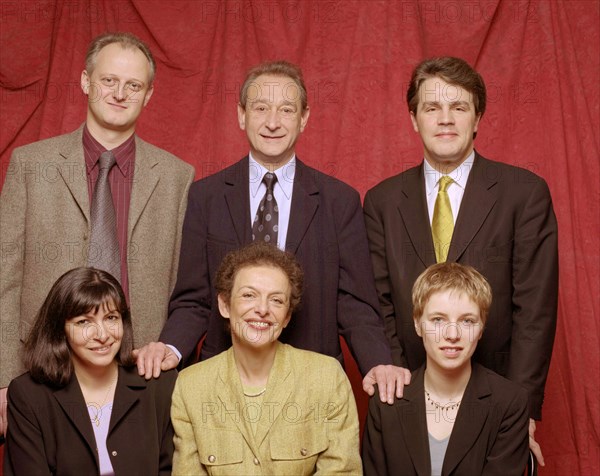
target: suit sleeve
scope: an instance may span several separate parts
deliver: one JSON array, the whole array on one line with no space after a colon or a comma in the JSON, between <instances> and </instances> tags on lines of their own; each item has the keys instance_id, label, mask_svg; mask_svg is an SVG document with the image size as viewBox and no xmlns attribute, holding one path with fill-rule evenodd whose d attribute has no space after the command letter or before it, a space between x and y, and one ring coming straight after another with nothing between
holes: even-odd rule
<instances>
[{"instance_id":1,"label":"suit sleeve","mask_svg":"<svg viewBox=\"0 0 600 476\"><path fill-rule=\"evenodd\" d=\"M0 387L7 387L12 378L16 377L18 370L20 343L19 327L20 315L20 307L24 266L23 259L24 253L27 198L24 169L25 165L14 151L7 173L5 182L0 197L0 363Z\"/></svg>"},{"instance_id":2,"label":"suit sleeve","mask_svg":"<svg viewBox=\"0 0 600 476\"><path fill-rule=\"evenodd\" d=\"M182 389L181 380L177 380L172 398L171 417L174 429L174 443L175 449L173 457L173 476L182 475L204 475L208 473L201 463L191 420L188 414Z\"/></svg>"},{"instance_id":3,"label":"suit sleeve","mask_svg":"<svg viewBox=\"0 0 600 476\"><path fill-rule=\"evenodd\" d=\"M503 417L496 437L489 451L482 471L482 475L518 476L523 475L529 451L528 440L528 430L529 420L527 396L524 390L515 395Z\"/></svg>"},{"instance_id":4,"label":"suit sleeve","mask_svg":"<svg viewBox=\"0 0 600 476\"><path fill-rule=\"evenodd\" d=\"M557 225L548 188L544 180L537 180L529 191L528 200L522 207L516 224L513 249L513 316L508 378L523 385L529 392L530 416L540 421L545 384L549 367L556 327L558 291L558 260Z\"/></svg>"},{"instance_id":5,"label":"suit sleeve","mask_svg":"<svg viewBox=\"0 0 600 476\"><path fill-rule=\"evenodd\" d=\"M338 321L340 332L349 346L363 376L372 368L378 365L392 363L390 348L382 323L374 284L372 267L369 257L368 244L359 196L355 191L351 196L345 197L346 204L342 214L332 217L337 220L339 255L340 262L338 300Z\"/></svg>"},{"instance_id":6,"label":"suit sleeve","mask_svg":"<svg viewBox=\"0 0 600 476\"><path fill-rule=\"evenodd\" d=\"M174 446L173 440L174 436L174 431L170 416L171 403L171 399L177 376L177 372L174 370L164 373L154 382L161 386L160 399L157 411L161 412L162 431L160 447L159 462L159 475L163 476L167 476L171 475L173 458ZM161 379L166 379L162 383Z\"/></svg>"},{"instance_id":7,"label":"suit sleeve","mask_svg":"<svg viewBox=\"0 0 600 476\"><path fill-rule=\"evenodd\" d=\"M45 451L43 436L37 420L35 409L30 406L31 398L26 390L19 384L10 384L8 395L8 410L9 430L7 435L5 468L7 476L12 474L19 475L51 475Z\"/></svg>"},{"instance_id":8,"label":"suit sleeve","mask_svg":"<svg viewBox=\"0 0 600 476\"><path fill-rule=\"evenodd\" d=\"M394 364L407 368L408 367L396 329L396 319L394 306L392 300L392 292L386 254L386 247L383 220L371 192L368 192L365 197L364 206L364 217L376 287L385 327L385 331L391 347L392 357Z\"/></svg>"},{"instance_id":9,"label":"suit sleeve","mask_svg":"<svg viewBox=\"0 0 600 476\"><path fill-rule=\"evenodd\" d=\"M372 476L387 475L388 471L386 462L383 437L381 426L381 418L380 405L376 396L369 399L369 404L367 418L363 438L362 458L363 462L363 467L365 476ZM379 395L377 390L374 395Z\"/></svg>"},{"instance_id":10,"label":"suit sleeve","mask_svg":"<svg viewBox=\"0 0 600 476\"><path fill-rule=\"evenodd\" d=\"M329 443L327 450L320 454L317 460L315 476L324 476L342 474L361 475L362 471L359 449L359 427L357 409L350 383L338 362L335 362L335 373L331 378L333 385L330 395L333 402L326 405L327 411L324 422L326 426Z\"/></svg>"},{"instance_id":11,"label":"suit sleeve","mask_svg":"<svg viewBox=\"0 0 600 476\"><path fill-rule=\"evenodd\" d=\"M177 281L169 305L169 316L159 338L162 343L173 345L181 354L183 363L191 356L200 340L207 331L211 308L211 294L210 281L207 257L207 238L205 221L198 189L192 186L189 193L188 202L183 225Z\"/></svg>"}]
</instances>

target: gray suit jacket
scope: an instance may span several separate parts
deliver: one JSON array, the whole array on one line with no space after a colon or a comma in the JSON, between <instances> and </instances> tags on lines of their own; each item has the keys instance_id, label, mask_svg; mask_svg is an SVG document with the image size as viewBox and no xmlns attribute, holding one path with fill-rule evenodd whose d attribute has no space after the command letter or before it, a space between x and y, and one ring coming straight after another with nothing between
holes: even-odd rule
<instances>
[{"instance_id":1,"label":"gray suit jacket","mask_svg":"<svg viewBox=\"0 0 600 476\"><path fill-rule=\"evenodd\" d=\"M64 272L87 263L87 242L90 232L90 207L82 141L82 127L75 132L34 143L14 150L0 198L0 271L0 386L7 386L11 379L23 372L18 351L38 311L52 285ZM135 339L137 346L157 339L166 318L169 296L175 282L183 219L187 202L187 194L194 175L193 167L170 154L136 137L136 165L131 196L128 231L128 255L129 291Z\"/></svg>"}]
</instances>

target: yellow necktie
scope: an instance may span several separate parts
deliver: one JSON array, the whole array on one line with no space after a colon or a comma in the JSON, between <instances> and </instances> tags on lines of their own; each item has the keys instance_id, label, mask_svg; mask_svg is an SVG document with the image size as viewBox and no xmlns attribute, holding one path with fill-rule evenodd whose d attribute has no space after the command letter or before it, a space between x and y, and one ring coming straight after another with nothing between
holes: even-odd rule
<instances>
[{"instance_id":1,"label":"yellow necktie","mask_svg":"<svg viewBox=\"0 0 600 476\"><path fill-rule=\"evenodd\" d=\"M432 232L437 262L445 262L447 258L449 248L452 237L454 225L452 210L447 190L450 185L454 182L449 176L442 176L439 181L439 188L434 209L432 224Z\"/></svg>"}]
</instances>

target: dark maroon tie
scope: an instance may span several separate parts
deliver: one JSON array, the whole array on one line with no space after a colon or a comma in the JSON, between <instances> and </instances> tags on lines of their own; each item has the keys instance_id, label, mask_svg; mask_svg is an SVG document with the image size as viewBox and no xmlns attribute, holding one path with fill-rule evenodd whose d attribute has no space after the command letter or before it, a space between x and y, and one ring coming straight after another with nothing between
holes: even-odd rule
<instances>
[{"instance_id":1,"label":"dark maroon tie","mask_svg":"<svg viewBox=\"0 0 600 476\"><path fill-rule=\"evenodd\" d=\"M253 224L253 240L271 243L277 246L278 226L278 208L273 191L274 186L277 181L277 177L274 173L268 172L263 176L263 181L267 188L266 192L259 205Z\"/></svg>"}]
</instances>

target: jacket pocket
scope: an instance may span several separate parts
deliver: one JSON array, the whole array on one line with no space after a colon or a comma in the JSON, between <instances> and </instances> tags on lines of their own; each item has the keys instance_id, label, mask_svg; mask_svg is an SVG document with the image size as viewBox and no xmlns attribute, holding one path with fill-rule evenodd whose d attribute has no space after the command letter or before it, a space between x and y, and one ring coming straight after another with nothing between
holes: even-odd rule
<instances>
[{"instance_id":1,"label":"jacket pocket","mask_svg":"<svg viewBox=\"0 0 600 476\"><path fill-rule=\"evenodd\" d=\"M239 469L235 469L230 466L243 463L244 445L243 435L236 431L230 431L222 429L202 429L196 440L201 464L206 467L210 474L238 474Z\"/></svg>"},{"instance_id":2,"label":"jacket pocket","mask_svg":"<svg viewBox=\"0 0 600 476\"><path fill-rule=\"evenodd\" d=\"M281 424L270 436L270 452L275 468L281 468L287 474L314 474L319 455L327 450L329 443L325 423L305 420L294 424Z\"/></svg>"}]
</instances>

